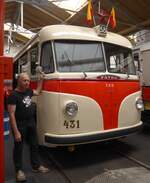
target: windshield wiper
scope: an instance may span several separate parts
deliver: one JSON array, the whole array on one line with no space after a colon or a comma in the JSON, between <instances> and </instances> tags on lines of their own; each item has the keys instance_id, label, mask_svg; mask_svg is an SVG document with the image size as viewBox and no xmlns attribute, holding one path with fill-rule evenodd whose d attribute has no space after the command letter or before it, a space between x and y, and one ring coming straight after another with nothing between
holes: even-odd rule
<instances>
[{"instance_id":1,"label":"windshield wiper","mask_svg":"<svg viewBox=\"0 0 150 183\"><path fill-rule=\"evenodd\" d=\"M84 77L84 79L87 78L87 75L85 71L83 71Z\"/></svg>"}]
</instances>

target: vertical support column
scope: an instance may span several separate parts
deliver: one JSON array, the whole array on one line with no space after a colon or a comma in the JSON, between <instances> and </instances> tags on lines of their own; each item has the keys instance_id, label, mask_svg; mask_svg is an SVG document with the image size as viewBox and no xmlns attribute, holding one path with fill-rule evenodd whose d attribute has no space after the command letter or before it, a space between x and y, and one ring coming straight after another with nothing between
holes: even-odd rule
<instances>
[{"instance_id":1,"label":"vertical support column","mask_svg":"<svg viewBox=\"0 0 150 183\"><path fill-rule=\"evenodd\" d=\"M0 108L0 183L4 183L4 135L3 122L3 118L4 104L3 106L4 102L3 90L4 86L3 84L4 78L3 61L3 57L4 43L4 0L0 0L0 99L1 103Z\"/></svg>"},{"instance_id":2,"label":"vertical support column","mask_svg":"<svg viewBox=\"0 0 150 183\"><path fill-rule=\"evenodd\" d=\"M21 9L20 7L21 11L21 27L24 27L24 22L23 24L24 20L24 13L23 15L24 11L23 8L24 10L24 3L22 2L20 2L20 5Z\"/></svg>"},{"instance_id":3,"label":"vertical support column","mask_svg":"<svg viewBox=\"0 0 150 183\"><path fill-rule=\"evenodd\" d=\"M4 132L3 119L4 113L3 115L4 111L4 85L3 83L4 79L4 71L3 58L4 57L0 56L0 104L1 102L0 107L0 183L4 183Z\"/></svg>"},{"instance_id":4,"label":"vertical support column","mask_svg":"<svg viewBox=\"0 0 150 183\"><path fill-rule=\"evenodd\" d=\"M4 0L0 0L0 56L4 55L3 54L4 46Z\"/></svg>"}]
</instances>

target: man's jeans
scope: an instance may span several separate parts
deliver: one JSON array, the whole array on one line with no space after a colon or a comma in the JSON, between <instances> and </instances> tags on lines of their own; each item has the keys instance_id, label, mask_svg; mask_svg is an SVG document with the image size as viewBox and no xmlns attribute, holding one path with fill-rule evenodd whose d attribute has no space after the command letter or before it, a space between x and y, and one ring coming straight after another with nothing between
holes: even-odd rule
<instances>
[{"instance_id":1,"label":"man's jeans","mask_svg":"<svg viewBox=\"0 0 150 183\"><path fill-rule=\"evenodd\" d=\"M38 144L36 128L35 120L33 118L33 121L26 121L27 125L23 125L22 127L18 127L18 129L21 134L22 141L20 142L16 142L14 139L14 150L13 154L15 167L16 171L21 170L22 170L23 152L23 147L26 139L30 146L30 156L31 164L32 168L36 168L39 167L40 162L39 161L38 148Z\"/></svg>"}]
</instances>

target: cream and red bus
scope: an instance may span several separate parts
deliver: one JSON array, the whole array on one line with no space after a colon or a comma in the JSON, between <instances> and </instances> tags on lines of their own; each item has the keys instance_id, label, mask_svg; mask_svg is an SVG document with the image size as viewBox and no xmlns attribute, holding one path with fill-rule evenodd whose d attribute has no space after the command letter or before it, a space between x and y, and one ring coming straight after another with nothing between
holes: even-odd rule
<instances>
[{"instance_id":1,"label":"cream and red bus","mask_svg":"<svg viewBox=\"0 0 150 183\"><path fill-rule=\"evenodd\" d=\"M96 142L126 136L137 131L141 128L142 124L140 120L140 115L143 105L141 98L141 93L139 79L136 73L132 55L132 45L127 39L114 33L100 34L97 29L77 26L65 25L53 25L42 28L36 36L28 42L15 58L14 67L14 75L26 71L31 77L31 87L36 88L37 82L37 76L36 69L40 66L45 74L42 93L34 99L37 104L37 124L39 144L47 146L66 146Z\"/></svg>"}]
</instances>

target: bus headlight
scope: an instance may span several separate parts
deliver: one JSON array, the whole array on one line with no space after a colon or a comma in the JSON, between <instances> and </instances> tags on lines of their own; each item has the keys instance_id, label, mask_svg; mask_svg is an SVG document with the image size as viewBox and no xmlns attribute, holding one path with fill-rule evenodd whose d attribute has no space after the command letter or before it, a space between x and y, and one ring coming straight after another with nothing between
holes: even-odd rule
<instances>
[{"instance_id":1,"label":"bus headlight","mask_svg":"<svg viewBox=\"0 0 150 183\"><path fill-rule=\"evenodd\" d=\"M142 111L143 109L144 111L144 107L143 100L140 98L139 97L136 101L136 107L137 109Z\"/></svg>"},{"instance_id":2,"label":"bus headlight","mask_svg":"<svg viewBox=\"0 0 150 183\"><path fill-rule=\"evenodd\" d=\"M65 106L65 112L68 116L73 117L77 114L78 110L78 106L76 102L72 101L68 102Z\"/></svg>"}]
</instances>

